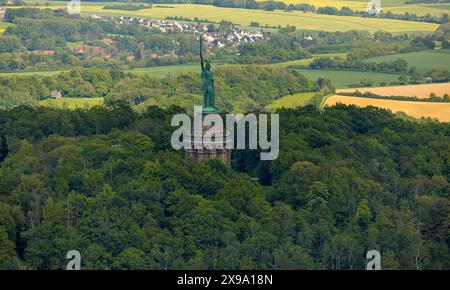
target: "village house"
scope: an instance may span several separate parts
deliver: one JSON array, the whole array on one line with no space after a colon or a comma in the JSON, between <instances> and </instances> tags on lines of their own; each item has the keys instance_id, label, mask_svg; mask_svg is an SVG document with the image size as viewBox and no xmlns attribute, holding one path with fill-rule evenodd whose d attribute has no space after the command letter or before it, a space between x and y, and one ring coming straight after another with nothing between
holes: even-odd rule
<instances>
[{"instance_id":1,"label":"village house","mask_svg":"<svg viewBox=\"0 0 450 290\"><path fill-rule=\"evenodd\" d=\"M221 48L228 45L237 46L242 43L251 43L266 38L262 31L257 31L245 30L233 27L231 31L226 33L222 32L208 32L208 25L206 24L184 23L176 21L169 21L158 19L145 19L139 17L135 18L127 16L122 16L119 18L113 18L109 20L119 24L128 24L135 23L142 27L147 27L157 29L163 33L176 32L191 32L195 34L203 34L205 38L205 42L208 46ZM103 39L102 42L109 45L113 43L113 39ZM84 54L86 50L85 48L81 48L75 53ZM103 17L93 14L91 18L99 19ZM101 54L104 52L94 49L93 53Z\"/></svg>"},{"instance_id":2,"label":"village house","mask_svg":"<svg viewBox=\"0 0 450 290\"><path fill-rule=\"evenodd\" d=\"M50 97L48 98L55 99L61 99L62 97L62 95L60 91L56 90L52 90L51 93Z\"/></svg>"},{"instance_id":3,"label":"village house","mask_svg":"<svg viewBox=\"0 0 450 290\"><path fill-rule=\"evenodd\" d=\"M102 39L102 42L109 45L114 43L115 42L111 39L109 38L106 38Z\"/></svg>"},{"instance_id":4,"label":"village house","mask_svg":"<svg viewBox=\"0 0 450 290\"><path fill-rule=\"evenodd\" d=\"M154 53L154 52L150 54L150 59L152 59L153 60L158 58L158 57L157 53Z\"/></svg>"},{"instance_id":5,"label":"village house","mask_svg":"<svg viewBox=\"0 0 450 290\"><path fill-rule=\"evenodd\" d=\"M121 16L119 22L119 24L131 24L133 21L133 17L125 16Z\"/></svg>"},{"instance_id":6,"label":"village house","mask_svg":"<svg viewBox=\"0 0 450 290\"><path fill-rule=\"evenodd\" d=\"M105 15L98 15L94 14L90 16L92 17L91 18L102 21L106 22L109 21L114 21L114 17L113 16Z\"/></svg>"},{"instance_id":7,"label":"village house","mask_svg":"<svg viewBox=\"0 0 450 290\"><path fill-rule=\"evenodd\" d=\"M105 53L105 49L103 47L97 46L78 46L74 48L75 55L76 54L84 54L88 52L90 53L97 54L103 54Z\"/></svg>"},{"instance_id":8,"label":"village house","mask_svg":"<svg viewBox=\"0 0 450 290\"><path fill-rule=\"evenodd\" d=\"M31 53L34 55L53 55L55 54L55 50L33 50Z\"/></svg>"}]
</instances>

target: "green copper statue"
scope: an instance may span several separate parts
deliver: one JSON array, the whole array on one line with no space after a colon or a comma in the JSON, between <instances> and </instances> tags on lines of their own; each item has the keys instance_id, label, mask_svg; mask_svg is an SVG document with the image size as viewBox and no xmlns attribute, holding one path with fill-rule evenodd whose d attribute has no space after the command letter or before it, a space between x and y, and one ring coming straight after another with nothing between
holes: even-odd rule
<instances>
[{"instance_id":1,"label":"green copper statue","mask_svg":"<svg viewBox=\"0 0 450 290\"><path fill-rule=\"evenodd\" d=\"M200 48L201 70L202 68L201 77L202 84L203 104L203 112L210 113L217 112L217 108L215 106L214 93L215 95L214 79L214 75L211 69L211 60L204 60L203 55L203 35L200 35Z\"/></svg>"}]
</instances>

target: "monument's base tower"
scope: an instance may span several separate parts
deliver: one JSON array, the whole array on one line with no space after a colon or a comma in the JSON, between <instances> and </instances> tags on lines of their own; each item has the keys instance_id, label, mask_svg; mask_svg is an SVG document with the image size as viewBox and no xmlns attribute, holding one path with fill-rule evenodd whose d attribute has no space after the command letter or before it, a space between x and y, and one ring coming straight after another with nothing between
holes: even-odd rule
<instances>
[{"instance_id":1,"label":"monument's base tower","mask_svg":"<svg viewBox=\"0 0 450 290\"><path fill-rule=\"evenodd\" d=\"M214 159L218 160L224 163L226 166L231 167L231 150L229 149L214 149L216 148L210 149L203 148L199 149L191 149L185 150L186 155L191 157L198 161Z\"/></svg>"},{"instance_id":2,"label":"monument's base tower","mask_svg":"<svg viewBox=\"0 0 450 290\"><path fill-rule=\"evenodd\" d=\"M220 161L226 165L226 166L231 167L231 151L228 146L232 140L227 132L221 128L216 128L218 132L211 131L212 127L202 125L202 132L197 132L193 129L190 136L186 136L191 139L192 149L185 149L185 155L193 158L198 161L206 161L211 159L215 159ZM199 146L195 146L197 140L203 140L203 134L208 131L210 133L215 132L214 136L223 136L223 138L219 138L216 144L205 144L203 143ZM202 115L202 121L205 116L205 114ZM216 146L217 144L221 144L221 146Z\"/></svg>"}]
</instances>

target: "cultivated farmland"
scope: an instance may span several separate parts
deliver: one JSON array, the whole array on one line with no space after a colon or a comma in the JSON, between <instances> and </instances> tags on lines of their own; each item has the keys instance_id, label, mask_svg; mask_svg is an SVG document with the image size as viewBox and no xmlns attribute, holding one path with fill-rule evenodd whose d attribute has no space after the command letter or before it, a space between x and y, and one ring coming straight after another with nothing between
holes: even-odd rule
<instances>
[{"instance_id":1,"label":"cultivated farmland","mask_svg":"<svg viewBox=\"0 0 450 290\"><path fill-rule=\"evenodd\" d=\"M450 9L450 4L429 4L419 3L411 5L409 4L405 4L406 0L382 0L381 2L382 10L385 12L390 11L397 14L404 14L405 12L412 13L419 15L424 15L428 14L435 15L439 15L444 13L448 13L447 9ZM288 3L296 4L305 3L319 7L330 6L335 7L339 9L345 6L350 8L353 10L365 11L367 8L368 0L357 0L353 1L345 0L283 0L283 2ZM261 1L267 1L265 0L258 0Z\"/></svg>"},{"instance_id":2,"label":"cultivated farmland","mask_svg":"<svg viewBox=\"0 0 450 290\"><path fill-rule=\"evenodd\" d=\"M39 101L39 105L48 107L57 108L75 109L79 108L81 109L86 108L90 108L97 105L102 105L103 103L103 98L63 98L61 99L47 99Z\"/></svg>"},{"instance_id":3,"label":"cultivated farmland","mask_svg":"<svg viewBox=\"0 0 450 290\"><path fill-rule=\"evenodd\" d=\"M326 70L316 70L300 69L296 69L296 71L308 78L312 80L316 80L319 78L326 78L330 79L335 87L339 89L342 88L347 88L351 85L356 85L360 83L363 79L371 79L375 85L380 85L381 82L388 83L397 82L400 75L383 73L369 72L348 71Z\"/></svg>"},{"instance_id":4,"label":"cultivated farmland","mask_svg":"<svg viewBox=\"0 0 450 290\"><path fill-rule=\"evenodd\" d=\"M335 95L327 98L324 103L324 106L332 106L339 103L347 105L354 105L361 107L374 106L390 110L393 112L403 112L410 116L417 118L425 117L436 118L443 122L447 122L450 121L450 103L434 102L424 102L404 101L377 99L358 97Z\"/></svg>"},{"instance_id":5,"label":"cultivated farmland","mask_svg":"<svg viewBox=\"0 0 450 290\"><path fill-rule=\"evenodd\" d=\"M411 32L431 32L437 30L438 24L375 18L368 18L344 16L337 16L309 13L303 13L300 11L268 11L244 9L232 8L224 8L205 5L183 4L170 5L171 8L155 7L151 9L145 9L137 11L108 10L102 9L104 5L82 5L82 13L94 13L137 16L160 19L170 16L180 16L192 19L196 17L200 19L207 19L211 21L219 22L225 20L244 26L249 26L251 22L258 22L262 26L267 25L273 27L294 25L300 29L309 30L336 31L361 30L373 31L385 31L394 33ZM60 4L51 8L60 8L64 9L65 5ZM43 6L38 6L41 8L47 8Z\"/></svg>"},{"instance_id":6,"label":"cultivated farmland","mask_svg":"<svg viewBox=\"0 0 450 290\"><path fill-rule=\"evenodd\" d=\"M357 88L345 89L337 90L338 93L346 93L358 91L362 93L366 93L367 92L382 96L415 96L418 98L428 98L432 92L438 96L442 96L445 94L450 94L450 83L436 83L434 84L425 84L417 85L397 86L375 87Z\"/></svg>"}]
</instances>

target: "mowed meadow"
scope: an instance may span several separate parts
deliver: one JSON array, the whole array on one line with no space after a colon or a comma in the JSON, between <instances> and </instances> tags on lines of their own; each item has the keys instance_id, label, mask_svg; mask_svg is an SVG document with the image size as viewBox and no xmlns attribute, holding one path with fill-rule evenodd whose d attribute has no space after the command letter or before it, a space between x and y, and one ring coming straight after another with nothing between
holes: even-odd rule
<instances>
[{"instance_id":1,"label":"mowed meadow","mask_svg":"<svg viewBox=\"0 0 450 290\"><path fill-rule=\"evenodd\" d=\"M395 113L398 112L402 112L412 117L418 118L427 117L437 119L442 122L450 122L450 103L436 102L424 102L404 101L381 99L377 99L361 97L334 95L327 98L324 102L324 107L336 105L336 104L353 105L360 107L374 106L389 110Z\"/></svg>"},{"instance_id":2,"label":"mowed meadow","mask_svg":"<svg viewBox=\"0 0 450 290\"><path fill-rule=\"evenodd\" d=\"M316 94L315 92L310 92L308 93L301 93L290 95L285 96L276 100L270 104L265 107L269 110L275 110L279 108L293 108L307 105L308 103Z\"/></svg>"},{"instance_id":3,"label":"mowed meadow","mask_svg":"<svg viewBox=\"0 0 450 290\"><path fill-rule=\"evenodd\" d=\"M368 18L345 16L338 16L310 13L304 13L300 11L268 11L244 9L232 8L224 8L207 5L181 4L165 5L156 5L152 8L135 11L113 10L106 10L102 8L107 4L95 5L90 5L82 5L81 9L82 13L90 13L137 16L150 18L161 19L171 16L179 16L192 19L196 18L217 22L225 20L244 26L249 26L251 22L257 22L262 26L267 25L271 27L294 25L299 29L310 30L335 31L364 30L373 32L378 31L385 31L393 33L420 32L431 32L437 30L438 24L375 18ZM62 3L51 2L50 7L54 9L67 7ZM44 6L38 6L41 8L49 8ZM34 6L31 2L29 6Z\"/></svg>"},{"instance_id":4,"label":"mowed meadow","mask_svg":"<svg viewBox=\"0 0 450 290\"><path fill-rule=\"evenodd\" d=\"M400 54L396 54L377 57L371 58L364 60L364 62L375 62L377 63L393 61L400 59L407 61L410 66L416 67L418 71L423 73L429 71L433 69L450 69L450 50L446 49L435 49L433 50L427 50L415 52Z\"/></svg>"}]
</instances>

